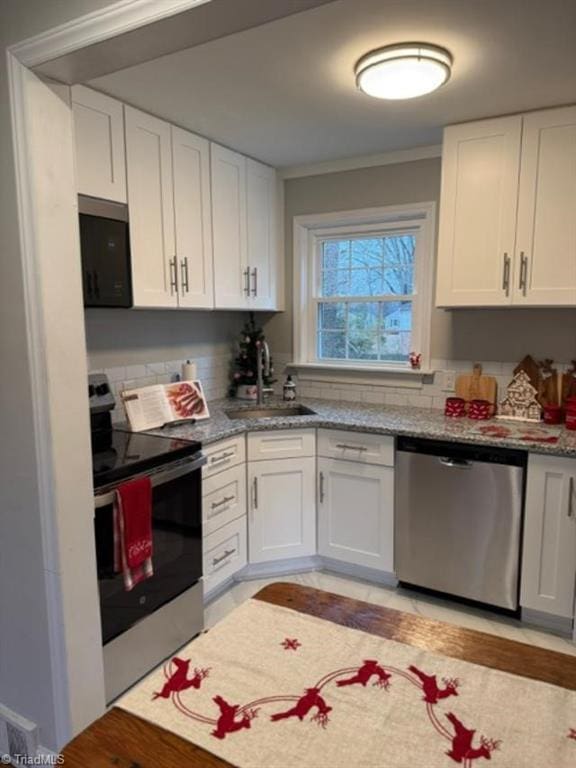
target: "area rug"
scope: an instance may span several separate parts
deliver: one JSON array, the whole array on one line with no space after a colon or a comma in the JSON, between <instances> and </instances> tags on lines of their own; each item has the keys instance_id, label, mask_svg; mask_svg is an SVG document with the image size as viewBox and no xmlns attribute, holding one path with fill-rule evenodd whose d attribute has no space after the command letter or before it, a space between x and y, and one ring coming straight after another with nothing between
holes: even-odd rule
<instances>
[{"instance_id":1,"label":"area rug","mask_svg":"<svg viewBox=\"0 0 576 768\"><path fill-rule=\"evenodd\" d=\"M576 764L576 692L431 653L264 602L250 599L207 633L190 643L173 659L147 677L118 702L119 707L175 733L240 768L446 768L458 764L472 768L489 761L494 768L574 768Z\"/></svg>"}]
</instances>

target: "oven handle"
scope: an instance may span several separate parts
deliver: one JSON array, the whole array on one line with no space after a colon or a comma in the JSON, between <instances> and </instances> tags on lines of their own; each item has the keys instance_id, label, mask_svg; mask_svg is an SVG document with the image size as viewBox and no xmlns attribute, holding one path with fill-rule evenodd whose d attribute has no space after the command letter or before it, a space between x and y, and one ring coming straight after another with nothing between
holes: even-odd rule
<instances>
[{"instance_id":1,"label":"oven handle","mask_svg":"<svg viewBox=\"0 0 576 768\"><path fill-rule=\"evenodd\" d=\"M198 470L207 463L206 455L202 455L190 461L181 462L176 465L164 470L159 470L154 473L143 473L126 479L127 482L131 479L149 476L151 480L152 487L159 486L172 481L187 474ZM112 504L115 498L115 489L121 485L119 482L116 486L104 493L94 495L94 504L96 509Z\"/></svg>"}]
</instances>

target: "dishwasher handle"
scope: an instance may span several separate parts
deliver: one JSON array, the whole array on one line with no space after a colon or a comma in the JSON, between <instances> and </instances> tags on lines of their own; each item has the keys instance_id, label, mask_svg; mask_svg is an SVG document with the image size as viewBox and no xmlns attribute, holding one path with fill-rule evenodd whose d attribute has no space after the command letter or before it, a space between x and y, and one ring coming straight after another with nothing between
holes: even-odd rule
<instances>
[{"instance_id":1,"label":"dishwasher handle","mask_svg":"<svg viewBox=\"0 0 576 768\"><path fill-rule=\"evenodd\" d=\"M462 459L458 459L447 457L439 457L438 462L442 465L449 468L462 469L470 469L473 467L473 463L467 460Z\"/></svg>"}]
</instances>

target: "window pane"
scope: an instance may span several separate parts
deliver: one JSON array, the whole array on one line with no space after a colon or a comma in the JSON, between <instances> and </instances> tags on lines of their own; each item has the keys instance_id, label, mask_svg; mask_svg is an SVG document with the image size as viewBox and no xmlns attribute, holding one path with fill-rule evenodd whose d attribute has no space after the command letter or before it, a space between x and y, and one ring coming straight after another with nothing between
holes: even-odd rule
<instances>
[{"instance_id":1,"label":"window pane","mask_svg":"<svg viewBox=\"0 0 576 768\"><path fill-rule=\"evenodd\" d=\"M380 333L380 359L388 361L407 361L411 349L412 327L412 302L383 302L382 307L382 319Z\"/></svg>"},{"instance_id":2,"label":"window pane","mask_svg":"<svg viewBox=\"0 0 576 768\"><path fill-rule=\"evenodd\" d=\"M329 270L322 272L322 277L321 294L326 297L337 296L345 296L350 295L350 274L349 270Z\"/></svg>"},{"instance_id":3,"label":"window pane","mask_svg":"<svg viewBox=\"0 0 576 768\"><path fill-rule=\"evenodd\" d=\"M320 303L318 307L318 325L321 330L327 330L344 329L346 324L346 304L341 302Z\"/></svg>"},{"instance_id":4,"label":"window pane","mask_svg":"<svg viewBox=\"0 0 576 768\"><path fill-rule=\"evenodd\" d=\"M350 240L330 240L323 243L322 256L322 270L343 269L348 269L350 262Z\"/></svg>"},{"instance_id":5,"label":"window pane","mask_svg":"<svg viewBox=\"0 0 576 768\"><path fill-rule=\"evenodd\" d=\"M321 359L346 359L346 335L345 331L320 331L318 335L318 357Z\"/></svg>"},{"instance_id":6,"label":"window pane","mask_svg":"<svg viewBox=\"0 0 576 768\"><path fill-rule=\"evenodd\" d=\"M383 242L384 260L386 264L413 268L414 262L414 255L416 243L415 235L407 234L385 237Z\"/></svg>"},{"instance_id":7,"label":"window pane","mask_svg":"<svg viewBox=\"0 0 576 768\"><path fill-rule=\"evenodd\" d=\"M377 296L383 294L383 268L375 268L355 269L351 270L350 287L350 296Z\"/></svg>"},{"instance_id":8,"label":"window pane","mask_svg":"<svg viewBox=\"0 0 576 768\"><path fill-rule=\"evenodd\" d=\"M383 250L383 239L380 237L376 238L367 238L351 240L351 267L381 267L384 261Z\"/></svg>"},{"instance_id":9,"label":"window pane","mask_svg":"<svg viewBox=\"0 0 576 768\"><path fill-rule=\"evenodd\" d=\"M387 294L409 295L413 293L413 272L409 270L391 268L387 267L384 271L383 282L383 289L382 293Z\"/></svg>"},{"instance_id":10,"label":"window pane","mask_svg":"<svg viewBox=\"0 0 576 768\"><path fill-rule=\"evenodd\" d=\"M351 331L360 332L372 333L377 331L379 322L379 302L350 302L348 305L348 326Z\"/></svg>"}]
</instances>

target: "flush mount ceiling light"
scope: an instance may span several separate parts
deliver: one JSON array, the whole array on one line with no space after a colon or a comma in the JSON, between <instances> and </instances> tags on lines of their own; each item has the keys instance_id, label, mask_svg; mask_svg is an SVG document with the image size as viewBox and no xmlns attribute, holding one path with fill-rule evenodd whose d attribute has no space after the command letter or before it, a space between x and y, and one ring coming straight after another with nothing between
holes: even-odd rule
<instances>
[{"instance_id":1,"label":"flush mount ceiling light","mask_svg":"<svg viewBox=\"0 0 576 768\"><path fill-rule=\"evenodd\" d=\"M355 66L356 83L360 90L373 97L394 100L414 98L432 92L447 82L451 74L452 56L446 49L434 45L417 43L407 43L383 47L370 52L361 58Z\"/></svg>"}]
</instances>

